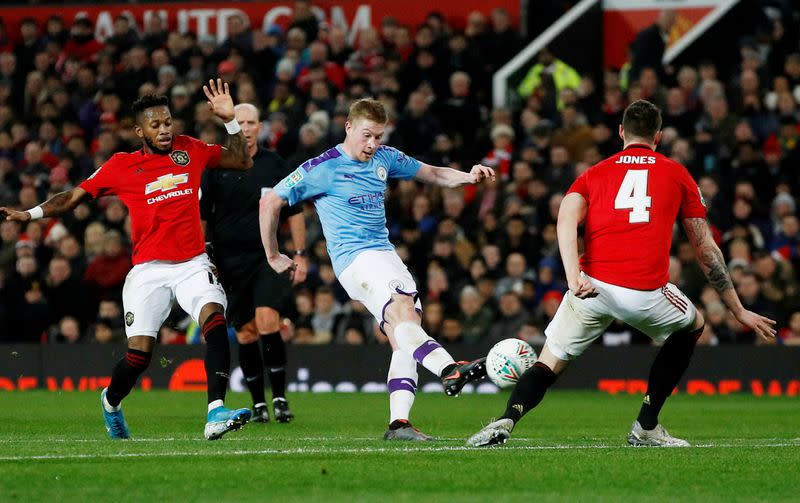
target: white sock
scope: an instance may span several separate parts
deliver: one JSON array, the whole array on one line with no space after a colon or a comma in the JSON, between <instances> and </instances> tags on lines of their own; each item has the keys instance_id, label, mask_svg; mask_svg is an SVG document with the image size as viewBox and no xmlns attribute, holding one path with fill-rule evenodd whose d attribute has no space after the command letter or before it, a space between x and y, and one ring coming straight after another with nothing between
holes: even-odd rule
<instances>
[{"instance_id":1,"label":"white sock","mask_svg":"<svg viewBox=\"0 0 800 503\"><path fill-rule=\"evenodd\" d=\"M116 412L120 410L121 410L121 403L117 406L115 407L110 405L110 404L107 400L106 396L103 396L103 406L106 411L110 413Z\"/></svg>"},{"instance_id":2,"label":"white sock","mask_svg":"<svg viewBox=\"0 0 800 503\"><path fill-rule=\"evenodd\" d=\"M394 335L399 348L412 357L439 378L444 368L456 362L451 355L433 339L427 335L420 325L413 322L402 322L395 327L394 331Z\"/></svg>"},{"instance_id":3,"label":"white sock","mask_svg":"<svg viewBox=\"0 0 800 503\"><path fill-rule=\"evenodd\" d=\"M208 404L208 410L209 412L215 408L223 406L224 402L220 399L218 399L213 401Z\"/></svg>"},{"instance_id":4,"label":"white sock","mask_svg":"<svg viewBox=\"0 0 800 503\"><path fill-rule=\"evenodd\" d=\"M390 411L390 423L396 420L401 419L408 420L410 415L410 411L414 403L418 377L416 361L410 356L402 350L395 350L392 355L388 375L387 384L389 393Z\"/></svg>"}]
</instances>

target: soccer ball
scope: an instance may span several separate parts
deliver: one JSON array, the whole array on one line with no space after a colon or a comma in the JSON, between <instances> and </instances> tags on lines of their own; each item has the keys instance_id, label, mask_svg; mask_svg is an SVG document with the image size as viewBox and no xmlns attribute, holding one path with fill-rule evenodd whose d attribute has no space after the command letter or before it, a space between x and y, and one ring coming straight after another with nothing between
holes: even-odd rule
<instances>
[{"instance_id":1,"label":"soccer ball","mask_svg":"<svg viewBox=\"0 0 800 503\"><path fill-rule=\"evenodd\" d=\"M487 356L487 374L490 380L500 388L509 387L516 383L520 376L535 363L537 357L536 353L528 343L522 340L514 338L510 338L501 341L492 347Z\"/></svg>"}]
</instances>

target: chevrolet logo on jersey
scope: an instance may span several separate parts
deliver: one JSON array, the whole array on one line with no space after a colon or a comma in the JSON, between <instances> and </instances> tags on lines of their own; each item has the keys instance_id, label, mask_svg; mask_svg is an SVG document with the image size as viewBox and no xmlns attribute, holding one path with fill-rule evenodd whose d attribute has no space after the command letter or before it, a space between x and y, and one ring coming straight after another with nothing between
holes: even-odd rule
<instances>
[{"instance_id":1,"label":"chevrolet logo on jersey","mask_svg":"<svg viewBox=\"0 0 800 503\"><path fill-rule=\"evenodd\" d=\"M177 175L169 174L158 177L156 181L147 184L145 190L145 194L149 194L158 191L164 192L175 188L179 185L188 182L188 173L185 173Z\"/></svg>"}]
</instances>

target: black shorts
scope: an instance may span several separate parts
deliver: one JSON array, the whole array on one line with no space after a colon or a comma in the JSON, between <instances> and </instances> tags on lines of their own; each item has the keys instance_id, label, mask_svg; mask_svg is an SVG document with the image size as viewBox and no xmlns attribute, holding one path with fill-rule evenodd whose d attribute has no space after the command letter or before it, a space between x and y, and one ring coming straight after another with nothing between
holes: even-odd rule
<instances>
[{"instance_id":1,"label":"black shorts","mask_svg":"<svg viewBox=\"0 0 800 503\"><path fill-rule=\"evenodd\" d=\"M278 274L269 266L263 253L242 253L238 254L227 254L219 258L217 265L219 271L220 281L225 290L228 302L227 314L228 320L237 330L254 318L256 307L268 307L280 312L285 310L292 293L292 285L288 274Z\"/></svg>"}]
</instances>

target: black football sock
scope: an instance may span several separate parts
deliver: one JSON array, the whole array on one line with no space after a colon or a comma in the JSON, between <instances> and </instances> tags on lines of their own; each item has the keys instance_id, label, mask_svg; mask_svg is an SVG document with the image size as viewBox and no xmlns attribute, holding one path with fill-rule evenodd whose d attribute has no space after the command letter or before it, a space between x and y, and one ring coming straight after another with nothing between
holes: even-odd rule
<instances>
[{"instance_id":1,"label":"black football sock","mask_svg":"<svg viewBox=\"0 0 800 503\"><path fill-rule=\"evenodd\" d=\"M228 385L230 370L230 350L227 331L227 325L224 315L218 312L214 312L207 318L202 327L202 332L206 342L205 369L207 378L208 402L210 403L216 400L224 400Z\"/></svg>"},{"instance_id":2,"label":"black football sock","mask_svg":"<svg viewBox=\"0 0 800 503\"><path fill-rule=\"evenodd\" d=\"M151 362L152 353L140 351L135 349L128 349L124 358L119 361L112 372L112 377L106 395L106 399L111 407L117 407L120 403L130 392L135 385L139 377L147 368Z\"/></svg>"},{"instance_id":3,"label":"black football sock","mask_svg":"<svg viewBox=\"0 0 800 503\"><path fill-rule=\"evenodd\" d=\"M266 403L265 399L264 378L264 370L258 341L247 344L239 344L239 359L241 368L245 378L246 384L250 392L254 405Z\"/></svg>"},{"instance_id":4,"label":"black football sock","mask_svg":"<svg viewBox=\"0 0 800 503\"><path fill-rule=\"evenodd\" d=\"M278 331L273 333L265 334L261 337L262 343L264 366L266 367L271 385L273 399L278 398L285 398L286 386L286 370L287 356L286 345Z\"/></svg>"},{"instance_id":5,"label":"black football sock","mask_svg":"<svg viewBox=\"0 0 800 503\"><path fill-rule=\"evenodd\" d=\"M502 417L512 419L516 424L526 412L534 408L541 402L547 390L557 380L557 375L546 365L537 361L534 366L525 371L516 384L508 401L506 410Z\"/></svg>"},{"instance_id":6,"label":"black football sock","mask_svg":"<svg viewBox=\"0 0 800 503\"><path fill-rule=\"evenodd\" d=\"M683 375L689 364L697 341L703 331L702 327L694 331L685 331L672 333L661 348L652 365L650 372L647 391L637 419L643 429L650 430L656 427L658 423L658 416L665 401L671 394Z\"/></svg>"}]
</instances>

